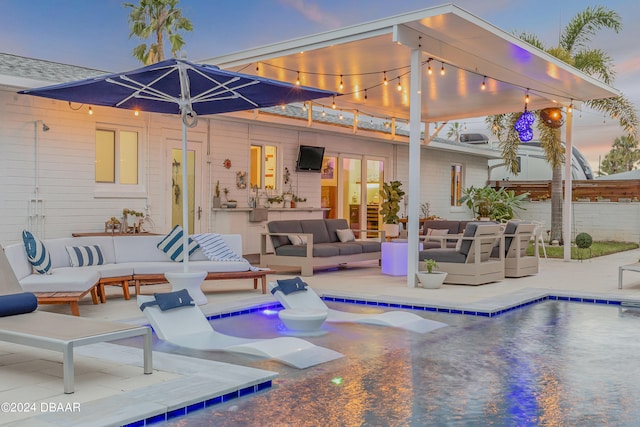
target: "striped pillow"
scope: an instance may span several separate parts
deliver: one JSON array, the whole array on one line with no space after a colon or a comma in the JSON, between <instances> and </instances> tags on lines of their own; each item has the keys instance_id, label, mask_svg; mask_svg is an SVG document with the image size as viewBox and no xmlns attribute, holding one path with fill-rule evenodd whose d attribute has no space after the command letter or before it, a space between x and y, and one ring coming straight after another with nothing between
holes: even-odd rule
<instances>
[{"instance_id":1,"label":"striped pillow","mask_svg":"<svg viewBox=\"0 0 640 427\"><path fill-rule=\"evenodd\" d=\"M41 274L51 274L50 270L52 265L49 253L42 241L34 237L32 233L23 229L22 236L28 259L35 271Z\"/></svg>"},{"instance_id":2,"label":"striped pillow","mask_svg":"<svg viewBox=\"0 0 640 427\"><path fill-rule=\"evenodd\" d=\"M202 234L194 234L192 237L197 241L206 257L210 260L215 261L244 261L244 258L235 253L226 243L221 234L213 233L204 233Z\"/></svg>"},{"instance_id":3,"label":"striped pillow","mask_svg":"<svg viewBox=\"0 0 640 427\"><path fill-rule=\"evenodd\" d=\"M173 261L182 262L184 258L183 249L183 229L180 225L176 225L171 231L157 246L161 250L167 254ZM188 238L188 252L190 256L199 246L197 242L190 238Z\"/></svg>"},{"instance_id":4,"label":"striped pillow","mask_svg":"<svg viewBox=\"0 0 640 427\"><path fill-rule=\"evenodd\" d=\"M66 248L70 261L71 267L79 267L95 265L101 265L105 264L104 257L100 245L96 244L97 245L85 246L67 246Z\"/></svg>"}]
</instances>

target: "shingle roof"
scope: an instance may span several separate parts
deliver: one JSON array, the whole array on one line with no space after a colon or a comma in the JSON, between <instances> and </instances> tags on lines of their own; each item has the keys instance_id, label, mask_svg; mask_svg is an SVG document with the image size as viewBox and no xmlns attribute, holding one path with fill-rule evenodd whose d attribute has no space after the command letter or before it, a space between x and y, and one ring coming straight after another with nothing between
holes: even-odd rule
<instances>
[{"instance_id":1,"label":"shingle roof","mask_svg":"<svg viewBox=\"0 0 640 427\"><path fill-rule=\"evenodd\" d=\"M0 84L4 83L4 76L11 77L19 77L23 79L28 79L51 82L52 84L84 79L95 76L106 74L107 72L93 69L48 61L44 60L29 58L0 52Z\"/></svg>"}]
</instances>

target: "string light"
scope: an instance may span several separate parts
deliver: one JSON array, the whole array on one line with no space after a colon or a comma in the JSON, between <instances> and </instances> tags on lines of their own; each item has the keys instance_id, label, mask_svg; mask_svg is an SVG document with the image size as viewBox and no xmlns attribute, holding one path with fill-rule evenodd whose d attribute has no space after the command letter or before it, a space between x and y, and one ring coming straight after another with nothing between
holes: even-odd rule
<instances>
[{"instance_id":1,"label":"string light","mask_svg":"<svg viewBox=\"0 0 640 427\"><path fill-rule=\"evenodd\" d=\"M333 96L332 107L332 109L336 110L334 109L336 109L335 96Z\"/></svg>"},{"instance_id":2,"label":"string light","mask_svg":"<svg viewBox=\"0 0 640 427\"><path fill-rule=\"evenodd\" d=\"M569 114L570 113L571 113L573 109L573 100L572 98L569 106L567 110Z\"/></svg>"},{"instance_id":3,"label":"string light","mask_svg":"<svg viewBox=\"0 0 640 427\"><path fill-rule=\"evenodd\" d=\"M368 99L367 90L368 89L364 89L364 100L367 100Z\"/></svg>"},{"instance_id":4,"label":"string light","mask_svg":"<svg viewBox=\"0 0 640 427\"><path fill-rule=\"evenodd\" d=\"M481 90L484 91L486 90L486 76L484 76L483 79L481 86Z\"/></svg>"},{"instance_id":5,"label":"string light","mask_svg":"<svg viewBox=\"0 0 640 427\"><path fill-rule=\"evenodd\" d=\"M433 71L431 65L431 60L433 59L429 58L427 62L428 66L427 71L428 75L432 75L433 73Z\"/></svg>"},{"instance_id":6,"label":"string light","mask_svg":"<svg viewBox=\"0 0 640 427\"><path fill-rule=\"evenodd\" d=\"M402 91L402 88L401 81L400 77L398 77L398 81L397 88L398 91Z\"/></svg>"},{"instance_id":7,"label":"string light","mask_svg":"<svg viewBox=\"0 0 640 427\"><path fill-rule=\"evenodd\" d=\"M93 111L91 106L89 106L88 113L89 115L93 115Z\"/></svg>"},{"instance_id":8,"label":"string light","mask_svg":"<svg viewBox=\"0 0 640 427\"><path fill-rule=\"evenodd\" d=\"M344 118L342 111L340 111L339 116L339 120L341 120L341 122Z\"/></svg>"},{"instance_id":9,"label":"string light","mask_svg":"<svg viewBox=\"0 0 640 427\"><path fill-rule=\"evenodd\" d=\"M444 76L446 73L444 65L444 63L442 63L440 73L441 76Z\"/></svg>"},{"instance_id":10,"label":"string light","mask_svg":"<svg viewBox=\"0 0 640 427\"><path fill-rule=\"evenodd\" d=\"M297 74L297 78L295 84L298 86L300 86L301 82L300 81L300 73L298 70Z\"/></svg>"},{"instance_id":11,"label":"string light","mask_svg":"<svg viewBox=\"0 0 640 427\"><path fill-rule=\"evenodd\" d=\"M139 112L138 110L134 110L134 116L138 117L139 116Z\"/></svg>"},{"instance_id":12,"label":"string light","mask_svg":"<svg viewBox=\"0 0 640 427\"><path fill-rule=\"evenodd\" d=\"M342 90L343 90L344 86L343 80L343 76L341 74L340 76L339 89Z\"/></svg>"},{"instance_id":13,"label":"string light","mask_svg":"<svg viewBox=\"0 0 640 427\"><path fill-rule=\"evenodd\" d=\"M386 75L386 71L383 72L384 76L383 83L386 87L388 85L388 81Z\"/></svg>"},{"instance_id":14,"label":"string light","mask_svg":"<svg viewBox=\"0 0 640 427\"><path fill-rule=\"evenodd\" d=\"M529 88L527 88L524 102L526 103L524 104L528 104L530 100L529 93Z\"/></svg>"}]
</instances>

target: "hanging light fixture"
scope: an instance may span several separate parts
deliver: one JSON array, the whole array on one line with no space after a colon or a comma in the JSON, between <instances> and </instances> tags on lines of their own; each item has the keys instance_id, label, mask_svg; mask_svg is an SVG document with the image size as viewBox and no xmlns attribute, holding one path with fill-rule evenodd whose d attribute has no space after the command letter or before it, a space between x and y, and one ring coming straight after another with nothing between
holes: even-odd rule
<instances>
[{"instance_id":1,"label":"hanging light fixture","mask_svg":"<svg viewBox=\"0 0 640 427\"><path fill-rule=\"evenodd\" d=\"M343 76L341 74L340 76L339 89L342 90L343 90L344 86L343 80Z\"/></svg>"},{"instance_id":2,"label":"hanging light fixture","mask_svg":"<svg viewBox=\"0 0 640 427\"><path fill-rule=\"evenodd\" d=\"M386 87L388 85L388 81L386 75L386 71L383 72L384 76L383 83Z\"/></svg>"},{"instance_id":3,"label":"hanging light fixture","mask_svg":"<svg viewBox=\"0 0 640 427\"><path fill-rule=\"evenodd\" d=\"M486 90L486 76L484 76L483 79L481 86L481 90L484 91Z\"/></svg>"},{"instance_id":4,"label":"hanging light fixture","mask_svg":"<svg viewBox=\"0 0 640 427\"><path fill-rule=\"evenodd\" d=\"M402 91L402 88L401 81L400 77L398 77L398 81L397 88L398 91Z\"/></svg>"},{"instance_id":5,"label":"hanging light fixture","mask_svg":"<svg viewBox=\"0 0 640 427\"><path fill-rule=\"evenodd\" d=\"M530 142L533 138L533 133L532 126L535 120L535 115L527 110L527 106L525 103L524 111L517 120L513 128L518 132L519 138L522 142Z\"/></svg>"},{"instance_id":6,"label":"hanging light fixture","mask_svg":"<svg viewBox=\"0 0 640 427\"><path fill-rule=\"evenodd\" d=\"M301 85L300 78L300 73L298 70L297 74L297 78L295 84L299 86Z\"/></svg>"},{"instance_id":7,"label":"hanging light fixture","mask_svg":"<svg viewBox=\"0 0 640 427\"><path fill-rule=\"evenodd\" d=\"M560 108L547 108L540 111L540 117L543 123L548 127L554 129L560 128L564 123L564 119L561 112Z\"/></svg>"},{"instance_id":8,"label":"hanging light fixture","mask_svg":"<svg viewBox=\"0 0 640 427\"><path fill-rule=\"evenodd\" d=\"M443 76L446 74L445 67L444 68L444 63L440 63L442 64L441 66L440 75Z\"/></svg>"}]
</instances>

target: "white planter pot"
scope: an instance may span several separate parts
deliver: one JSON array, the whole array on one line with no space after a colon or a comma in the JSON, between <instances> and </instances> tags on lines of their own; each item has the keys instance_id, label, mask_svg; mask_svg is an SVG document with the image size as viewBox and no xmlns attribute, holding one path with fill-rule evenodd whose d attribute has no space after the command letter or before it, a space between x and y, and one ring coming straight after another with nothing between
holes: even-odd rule
<instances>
[{"instance_id":1,"label":"white planter pot","mask_svg":"<svg viewBox=\"0 0 640 427\"><path fill-rule=\"evenodd\" d=\"M382 224L382 228L385 232L385 236L386 238L393 237L398 237L399 235L399 224Z\"/></svg>"},{"instance_id":2,"label":"white planter pot","mask_svg":"<svg viewBox=\"0 0 640 427\"><path fill-rule=\"evenodd\" d=\"M443 283L446 278L448 273L446 272L433 271L432 273L422 272L418 272L416 273L418 280L423 288L428 289L436 289L441 287Z\"/></svg>"}]
</instances>

